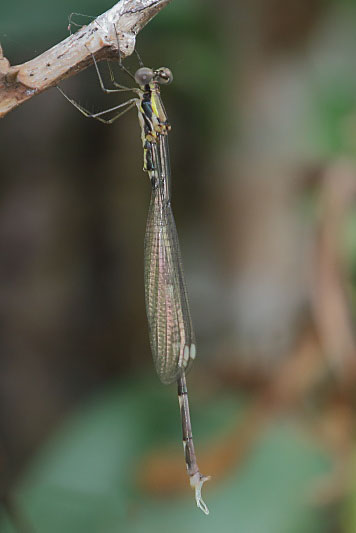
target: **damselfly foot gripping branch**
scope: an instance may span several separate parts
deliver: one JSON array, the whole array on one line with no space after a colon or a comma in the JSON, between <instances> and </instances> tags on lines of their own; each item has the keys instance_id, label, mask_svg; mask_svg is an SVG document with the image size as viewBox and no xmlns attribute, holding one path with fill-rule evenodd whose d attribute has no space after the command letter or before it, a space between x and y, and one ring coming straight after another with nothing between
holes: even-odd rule
<instances>
[{"instance_id":1,"label":"damselfly foot gripping branch","mask_svg":"<svg viewBox=\"0 0 356 533\"><path fill-rule=\"evenodd\" d=\"M191 486L195 491L196 504L207 515L209 511L201 496L201 487L210 477L201 474L197 463L193 441L187 388L185 375L190 368L196 356L196 343L191 318L177 232L171 206L170 162L168 144L168 134L171 128L163 104L160 93L160 85L171 83L173 77L171 71L166 67L153 70L143 66L137 70L134 77L120 62L120 66L135 80L139 87L128 88L116 83L110 68L111 79L116 89L105 89L96 61L93 56L101 87L106 93L126 91L135 92L135 97L110 109L95 114L91 114L70 98L59 88L62 94L87 117L95 118L105 123L111 123L134 106L137 108L144 154L144 170L148 173L152 188L152 193L147 222L144 249L144 271L146 310L148 319L150 343L156 370L161 381L165 384L177 383L179 404L182 426L184 455ZM110 119L101 118L106 113L120 111Z\"/></svg>"}]
</instances>

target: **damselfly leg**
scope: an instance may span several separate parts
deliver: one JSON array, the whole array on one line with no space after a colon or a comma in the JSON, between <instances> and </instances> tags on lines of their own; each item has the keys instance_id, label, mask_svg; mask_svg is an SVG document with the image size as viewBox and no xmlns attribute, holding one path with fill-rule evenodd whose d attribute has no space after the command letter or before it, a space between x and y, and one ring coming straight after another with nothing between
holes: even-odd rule
<instances>
[{"instance_id":1,"label":"damselfly leg","mask_svg":"<svg viewBox=\"0 0 356 533\"><path fill-rule=\"evenodd\" d=\"M133 98L123 103L106 110L96 113L91 113L80 105L76 101L72 99L58 86L56 87L64 97L75 107L86 117L96 119L105 124L112 124L116 120L127 112L135 106L138 99L137 98ZM106 119L102 118L102 115L115 111L126 106L127 106L124 110L115 115L110 119Z\"/></svg>"},{"instance_id":2,"label":"damselfly leg","mask_svg":"<svg viewBox=\"0 0 356 533\"><path fill-rule=\"evenodd\" d=\"M93 20L98 17L83 14L81 13L73 12L69 15L68 20L68 30L70 33L71 35L71 27L74 26L80 28L84 26L73 21L73 16L79 16Z\"/></svg>"},{"instance_id":3,"label":"damselfly leg","mask_svg":"<svg viewBox=\"0 0 356 533\"><path fill-rule=\"evenodd\" d=\"M107 63L111 80L116 89L109 89L104 86L104 84L98 65L96 60L94 54L90 54L92 55L93 62L96 69L97 75L99 79L100 86L103 92L107 94L128 91L137 92L137 88L130 88L123 85L117 83L114 77L114 75L111 67L108 61Z\"/></svg>"},{"instance_id":4,"label":"damselfly leg","mask_svg":"<svg viewBox=\"0 0 356 533\"><path fill-rule=\"evenodd\" d=\"M114 24L115 33L117 44L117 48L119 60L119 65L120 69L124 71L131 79L135 80L134 75L123 65L122 60L122 56L121 54L118 33L116 29L116 25ZM68 18L68 30L71 34L71 27L74 26L80 28L84 26L73 21L73 16L78 16L88 18L94 20L98 17L91 16L76 12L72 12ZM114 86L123 90L131 90L124 86L117 83L114 77L112 69L108 61L107 62L108 67L110 74L110 78ZM102 89L106 92L115 92L109 89L105 89L103 86L102 78L96 63L95 58L93 57L96 68ZM142 61L137 51L135 50L140 66L144 66L143 65ZM100 25L96 20L96 24Z\"/></svg>"},{"instance_id":5,"label":"damselfly leg","mask_svg":"<svg viewBox=\"0 0 356 533\"><path fill-rule=\"evenodd\" d=\"M135 76L123 65L122 58L122 54L121 54L119 38L117 29L115 24L114 23L115 34L117 43L117 47L119 59L119 65L120 69L124 71L134 82L135 80Z\"/></svg>"},{"instance_id":6,"label":"damselfly leg","mask_svg":"<svg viewBox=\"0 0 356 533\"><path fill-rule=\"evenodd\" d=\"M111 124L120 117L135 106L139 98L132 98L118 105L103 111L96 113L92 113L90 112L68 96L58 85L57 88L65 98L85 116L89 118L94 118L105 124ZM135 88L129 88L115 83L116 89L109 89L104 86L104 83L96 60L94 54L91 54L95 66L99 81L102 91L108 94L129 91L137 93L138 90ZM122 111L121 111L110 119L103 119L102 115L115 111L124 107L127 107ZM109 66L110 73L112 77L112 72Z\"/></svg>"}]
</instances>

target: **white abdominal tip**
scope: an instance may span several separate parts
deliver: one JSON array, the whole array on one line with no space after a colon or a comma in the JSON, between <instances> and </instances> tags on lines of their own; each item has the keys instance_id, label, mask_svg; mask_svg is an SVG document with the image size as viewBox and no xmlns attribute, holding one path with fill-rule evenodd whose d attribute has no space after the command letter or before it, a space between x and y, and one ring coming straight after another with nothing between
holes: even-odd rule
<instances>
[{"instance_id":1,"label":"white abdominal tip","mask_svg":"<svg viewBox=\"0 0 356 533\"><path fill-rule=\"evenodd\" d=\"M209 510L207 506L202 498L201 494L201 490L204 483L205 482L211 479L211 476L204 476L198 471L197 473L190 477L190 482L191 486L195 489L195 498L197 506L200 509L207 515L209 515Z\"/></svg>"}]
</instances>

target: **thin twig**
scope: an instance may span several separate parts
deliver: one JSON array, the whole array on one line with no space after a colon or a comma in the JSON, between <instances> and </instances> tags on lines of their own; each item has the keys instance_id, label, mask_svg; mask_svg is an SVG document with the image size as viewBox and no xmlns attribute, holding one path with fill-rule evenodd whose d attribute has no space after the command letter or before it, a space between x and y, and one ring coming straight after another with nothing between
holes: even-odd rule
<instances>
[{"instance_id":1,"label":"thin twig","mask_svg":"<svg viewBox=\"0 0 356 533\"><path fill-rule=\"evenodd\" d=\"M96 18L93 22L81 28L75 33L37 57L21 65L11 66L8 60L4 56L0 45L0 118L25 101L51 87L56 85L61 80L77 73L89 66L92 62L92 53L98 61L117 57L119 42L120 54L123 59L134 52L136 35L160 10L172 0L121 0L109 10Z\"/></svg>"}]
</instances>

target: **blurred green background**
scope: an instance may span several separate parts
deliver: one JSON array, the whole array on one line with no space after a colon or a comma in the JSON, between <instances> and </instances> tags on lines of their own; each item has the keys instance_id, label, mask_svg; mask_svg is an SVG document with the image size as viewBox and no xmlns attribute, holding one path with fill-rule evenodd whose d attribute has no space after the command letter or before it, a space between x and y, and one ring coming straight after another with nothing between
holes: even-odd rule
<instances>
[{"instance_id":1,"label":"blurred green background","mask_svg":"<svg viewBox=\"0 0 356 533\"><path fill-rule=\"evenodd\" d=\"M54 88L29 101L1 120L0 156L0 531L28 533L200 532L283 533L354 533L356 529L355 418L356 351L355 330L356 304L356 80L356 1L288 0L195 0L174 0L138 35L137 48L147 66L170 66L175 82L161 91L172 126L170 144L173 174L173 206L180 238L199 352L188 382L197 455L202 473L213 475L203 492L211 514L207 517L197 510L185 471L175 386L164 387L156 377L151 359L144 306L143 242L150 192L147 176L142 170L142 148L135 110L109 127L82 117ZM31 59L67 36L68 15L72 12L98 16L113 4L91 0L52 2L6 2L0 9L0 43L12 65ZM61 83L65 91L89 110L100 111L118 102L102 93L93 67ZM133 56L124 63L134 71L138 60Z\"/></svg>"}]
</instances>

